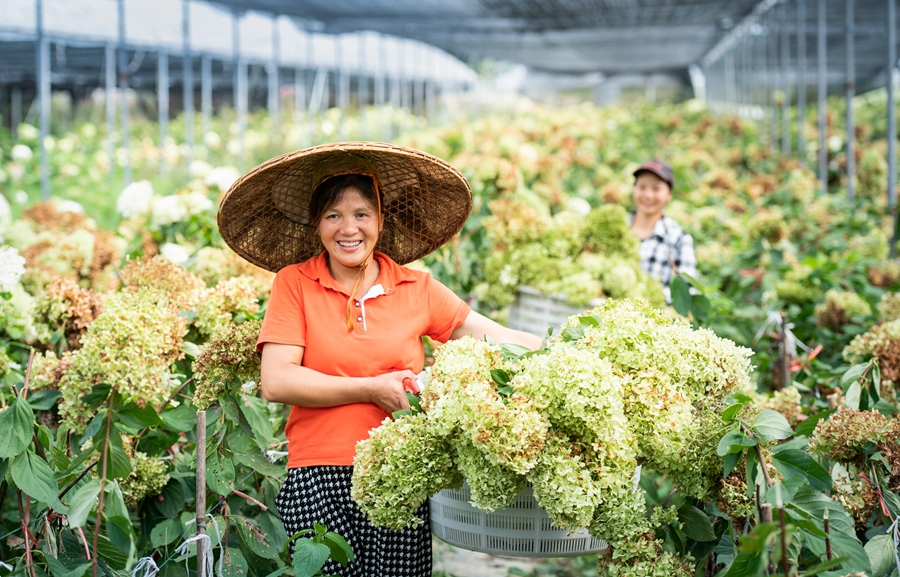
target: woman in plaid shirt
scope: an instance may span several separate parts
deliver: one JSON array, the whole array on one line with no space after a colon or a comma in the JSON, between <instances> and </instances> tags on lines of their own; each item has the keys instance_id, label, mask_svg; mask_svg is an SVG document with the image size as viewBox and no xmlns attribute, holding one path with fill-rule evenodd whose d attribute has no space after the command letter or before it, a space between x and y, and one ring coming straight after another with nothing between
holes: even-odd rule
<instances>
[{"instance_id":1,"label":"woman in plaid shirt","mask_svg":"<svg viewBox=\"0 0 900 577\"><path fill-rule=\"evenodd\" d=\"M667 163L654 159L644 163L634 172L635 180L633 195L636 211L630 215L630 227L641 240L640 253L640 263L643 270L661 282L667 303L671 304L670 283L676 272L695 277L697 274L693 240L674 220L664 215L663 210L672 197L672 190L674 182L674 172Z\"/></svg>"}]
</instances>

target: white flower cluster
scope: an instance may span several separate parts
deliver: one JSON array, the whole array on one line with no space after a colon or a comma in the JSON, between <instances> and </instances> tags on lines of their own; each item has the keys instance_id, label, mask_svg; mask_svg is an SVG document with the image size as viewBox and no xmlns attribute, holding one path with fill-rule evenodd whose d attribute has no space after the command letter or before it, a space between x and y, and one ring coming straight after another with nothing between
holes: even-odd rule
<instances>
[{"instance_id":1,"label":"white flower cluster","mask_svg":"<svg viewBox=\"0 0 900 577\"><path fill-rule=\"evenodd\" d=\"M153 204L151 225L156 228L185 221L191 217L208 211L213 208L214 204L203 192L193 191L188 193L171 195L159 198Z\"/></svg>"},{"instance_id":2,"label":"white flower cluster","mask_svg":"<svg viewBox=\"0 0 900 577\"><path fill-rule=\"evenodd\" d=\"M25 258L21 256L15 248L8 246L2 246L0 249L0 290L7 292L19 283L20 279L25 273Z\"/></svg>"},{"instance_id":3,"label":"white flower cluster","mask_svg":"<svg viewBox=\"0 0 900 577\"><path fill-rule=\"evenodd\" d=\"M354 499L375 523L398 529L416 522L413 514L424 497L459 480L455 472L464 475L472 490L473 504L486 511L508 506L526 481L532 484L535 497L557 525L566 528L586 526L594 536L613 542L627 541L650 531L642 493L635 488L634 471L643 464L669 476L686 496L703 498L714 488L723 467L715 449L723 424L716 411L727 395L748 387L750 351L662 314L640 303L608 301L581 317L572 317L544 350L512 360L504 358L501 347L466 337L440 347L420 401L425 413L386 422L358 445L354 476ZM434 474L437 446L452 457L452 467L442 462L439 476ZM399 437L416 435L399 454L384 448ZM401 487L403 493L385 494L385 487ZM413 445L420 447L421 457L407 450Z\"/></svg>"},{"instance_id":4,"label":"white flower cluster","mask_svg":"<svg viewBox=\"0 0 900 577\"><path fill-rule=\"evenodd\" d=\"M212 168L206 175L204 181L206 185L211 187L215 186L222 192L227 191L241 175L234 167L227 166Z\"/></svg>"},{"instance_id":5,"label":"white flower cluster","mask_svg":"<svg viewBox=\"0 0 900 577\"><path fill-rule=\"evenodd\" d=\"M127 219L136 216L144 216L149 212L154 196L154 191L150 182L146 180L142 180L133 182L124 188L117 199L116 208L117 212Z\"/></svg>"}]
</instances>

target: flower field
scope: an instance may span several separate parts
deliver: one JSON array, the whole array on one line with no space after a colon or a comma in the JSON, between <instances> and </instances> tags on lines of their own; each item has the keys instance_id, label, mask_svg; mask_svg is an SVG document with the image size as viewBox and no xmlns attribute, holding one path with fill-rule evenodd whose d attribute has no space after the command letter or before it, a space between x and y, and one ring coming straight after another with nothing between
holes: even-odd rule
<instances>
[{"instance_id":1,"label":"flower field","mask_svg":"<svg viewBox=\"0 0 900 577\"><path fill-rule=\"evenodd\" d=\"M367 129L381 131L379 122L406 127L396 142L434 153L463 171L473 188L474 212L458 237L413 266L424 268L491 317L505 322L519 286L529 286L587 308L593 299L607 299L552 331L539 353L468 339L428 349L434 358L419 405L408 415L396 415L359 446L353 496L375 523L402 528L421 499L466 477L476 504L487 510L504 507L526 481L559 527L585 527L612 546L603 555L545 567L551 575L864 575L887 577L900 571L897 546L900 505L900 263L889 258L892 222L886 209L886 145L876 123L884 111L877 94L858 100L858 198L853 205L843 198L840 168L845 161L841 125L830 126L831 193L820 195L815 175L801 161L771 153L756 124L713 115L696 103L603 109L587 105L553 110L522 102L514 113L492 114L431 128L388 109L367 114ZM216 564L229 576L315 575L317 556L298 546L291 560L274 502L284 476L286 409L258 396L259 360L255 345L272 275L243 261L224 246L215 226L216 200L238 176L233 118L217 117L204 149L190 166L179 146L155 147L156 125L138 121L132 152L136 181L124 189L111 184L102 132L89 122L53 139L53 201L39 203L35 135L25 128L20 141L0 140L0 270L0 434L7 441L0 445L0 560L22 574L76 577L94 570L107 576L155 568L166 577L196 573L196 411L206 410L206 531ZM637 244L626 223L633 169L654 155L673 164L676 186L667 213L694 236L700 277L672 283L673 306L667 308L659 286L637 267ZM254 116L246 134L248 164L300 146L360 133L359 120L329 111L306 138L307 123L287 125L274 139L266 117ZM339 560L348 555L338 540L320 534L308 544ZM160 157L169 165L169 175L157 177ZM810 123L806 140L817 142Z\"/></svg>"}]
</instances>

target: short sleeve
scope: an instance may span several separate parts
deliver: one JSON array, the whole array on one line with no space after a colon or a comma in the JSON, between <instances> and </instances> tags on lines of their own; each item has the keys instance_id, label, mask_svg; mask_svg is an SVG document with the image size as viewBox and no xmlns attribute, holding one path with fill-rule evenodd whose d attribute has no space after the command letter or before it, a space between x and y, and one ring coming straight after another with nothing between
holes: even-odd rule
<instances>
[{"instance_id":1,"label":"short sleeve","mask_svg":"<svg viewBox=\"0 0 900 577\"><path fill-rule=\"evenodd\" d=\"M300 278L300 274L295 267L287 267L276 273L257 344L257 349L261 350L263 345L268 342L289 345L306 346L306 320L304 310Z\"/></svg>"},{"instance_id":2,"label":"short sleeve","mask_svg":"<svg viewBox=\"0 0 900 577\"><path fill-rule=\"evenodd\" d=\"M430 321L425 334L437 342L446 342L450 337L453 331L465 321L471 309L467 303L440 282L436 280L429 273L425 280L429 301Z\"/></svg>"},{"instance_id":3,"label":"short sleeve","mask_svg":"<svg viewBox=\"0 0 900 577\"><path fill-rule=\"evenodd\" d=\"M692 236L686 233L681 236L677 244L674 257L675 266L679 273L683 273L693 278L697 278L697 264Z\"/></svg>"}]
</instances>

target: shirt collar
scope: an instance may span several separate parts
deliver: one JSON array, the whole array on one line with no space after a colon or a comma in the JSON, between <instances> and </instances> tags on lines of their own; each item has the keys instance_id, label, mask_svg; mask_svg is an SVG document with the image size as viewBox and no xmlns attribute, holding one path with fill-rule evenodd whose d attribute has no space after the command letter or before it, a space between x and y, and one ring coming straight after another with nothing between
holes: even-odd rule
<instances>
[{"instance_id":1,"label":"shirt collar","mask_svg":"<svg viewBox=\"0 0 900 577\"><path fill-rule=\"evenodd\" d=\"M375 251L372 257L378 262L380 269L376 283L383 285L385 294L390 295L396 286L404 282L416 282L416 277L412 271L398 264L385 254ZM323 287L346 294L346 288L342 287L330 274L327 264L327 250L299 265L299 272L311 280L319 282Z\"/></svg>"}]
</instances>

